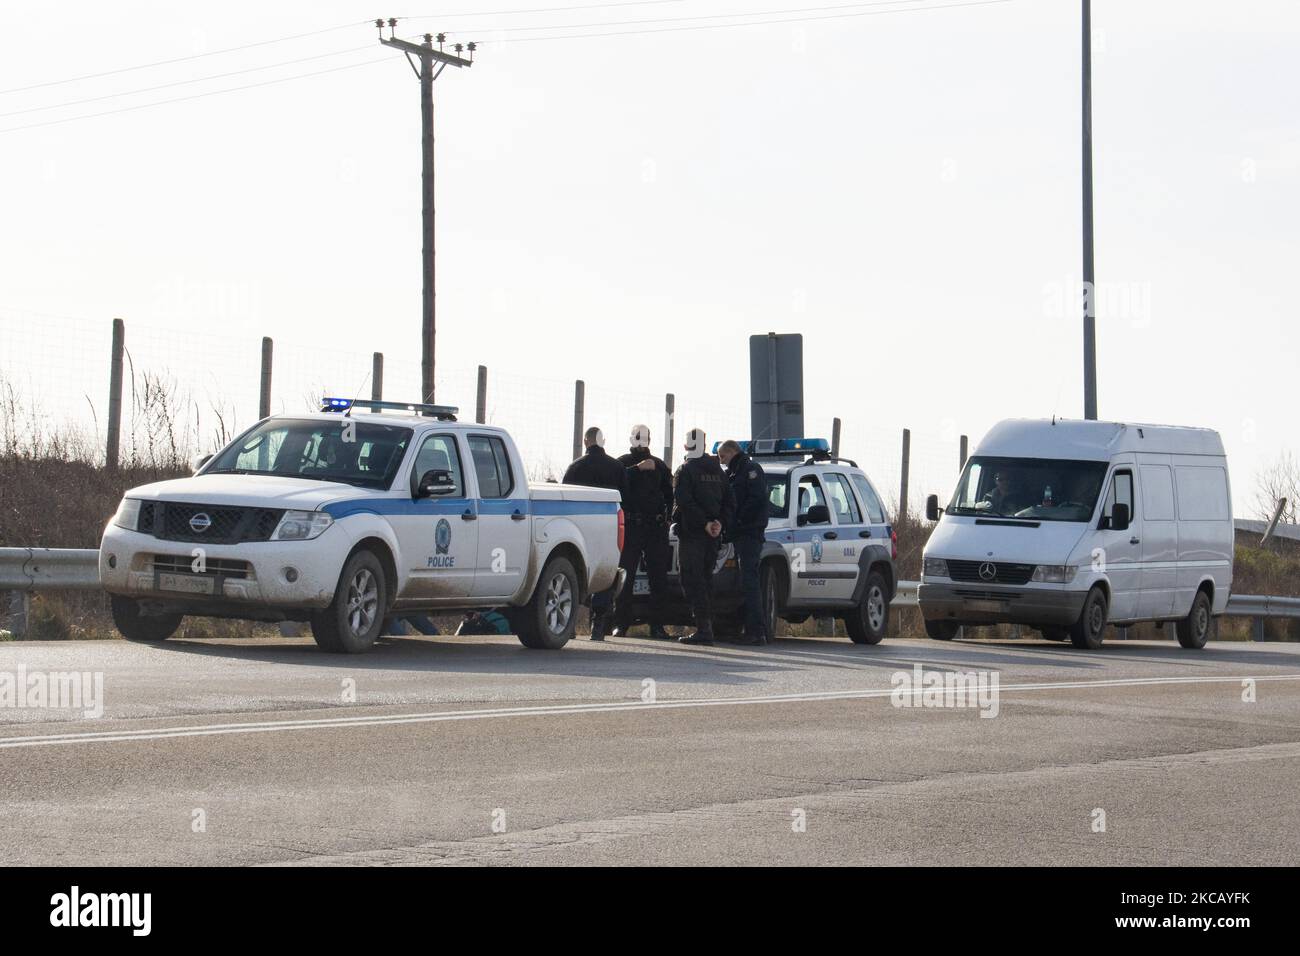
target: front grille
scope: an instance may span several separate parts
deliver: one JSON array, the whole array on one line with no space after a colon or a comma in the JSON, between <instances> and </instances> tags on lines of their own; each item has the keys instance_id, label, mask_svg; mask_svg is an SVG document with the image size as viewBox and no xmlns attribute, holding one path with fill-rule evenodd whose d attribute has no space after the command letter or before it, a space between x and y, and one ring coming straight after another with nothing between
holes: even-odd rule
<instances>
[{"instance_id":1,"label":"front grille","mask_svg":"<svg viewBox=\"0 0 1300 956\"><path fill-rule=\"evenodd\" d=\"M269 540L284 512L278 509L250 508L164 502L145 502L141 508L139 530L165 540L212 544L229 544ZM203 527L202 518L192 525L193 518L206 515L208 524Z\"/></svg>"},{"instance_id":2,"label":"front grille","mask_svg":"<svg viewBox=\"0 0 1300 956\"><path fill-rule=\"evenodd\" d=\"M1022 585L1028 583L1036 567L1032 564L948 559L947 564L950 578L955 581L990 584ZM981 568L989 565L993 570L992 577L985 577L980 574Z\"/></svg>"},{"instance_id":3,"label":"front grille","mask_svg":"<svg viewBox=\"0 0 1300 956\"><path fill-rule=\"evenodd\" d=\"M1023 595L1012 592L975 589L955 588L954 593L962 598L983 600L1012 601L1019 600Z\"/></svg>"},{"instance_id":4,"label":"front grille","mask_svg":"<svg viewBox=\"0 0 1300 956\"><path fill-rule=\"evenodd\" d=\"M170 573L193 574L200 573L234 579L246 579L250 577L250 567L247 561L232 559L204 557L204 572L194 572L194 557L187 555L175 555L155 554L152 558L152 571L159 573Z\"/></svg>"}]
</instances>

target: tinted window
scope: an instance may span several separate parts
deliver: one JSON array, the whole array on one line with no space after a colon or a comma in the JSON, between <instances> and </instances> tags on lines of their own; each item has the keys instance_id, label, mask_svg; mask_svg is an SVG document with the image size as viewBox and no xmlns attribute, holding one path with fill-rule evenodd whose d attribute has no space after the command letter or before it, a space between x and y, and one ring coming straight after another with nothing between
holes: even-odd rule
<instances>
[{"instance_id":1,"label":"tinted window","mask_svg":"<svg viewBox=\"0 0 1300 956\"><path fill-rule=\"evenodd\" d=\"M502 439L497 437L472 435L468 438L481 498L500 498L508 496L514 486L507 454Z\"/></svg>"},{"instance_id":2,"label":"tinted window","mask_svg":"<svg viewBox=\"0 0 1300 956\"><path fill-rule=\"evenodd\" d=\"M827 492L833 507L837 523L844 524L861 524L862 520L859 507L846 478L838 473L828 473L826 476Z\"/></svg>"},{"instance_id":3,"label":"tinted window","mask_svg":"<svg viewBox=\"0 0 1300 956\"><path fill-rule=\"evenodd\" d=\"M807 476L800 479L798 494L798 518L802 521L808 514L811 508L818 505L827 506L827 501L819 481L815 476Z\"/></svg>"},{"instance_id":4,"label":"tinted window","mask_svg":"<svg viewBox=\"0 0 1300 956\"><path fill-rule=\"evenodd\" d=\"M330 419L300 420L268 419L246 433L217 455L205 473L248 473L340 482L371 488L388 488L400 465L412 435L411 428L359 422L341 416Z\"/></svg>"},{"instance_id":5,"label":"tinted window","mask_svg":"<svg viewBox=\"0 0 1300 956\"><path fill-rule=\"evenodd\" d=\"M887 518L882 504L874 489L865 476L853 474L852 479L861 497L870 521L879 524L887 523Z\"/></svg>"},{"instance_id":6,"label":"tinted window","mask_svg":"<svg viewBox=\"0 0 1300 956\"><path fill-rule=\"evenodd\" d=\"M463 474L454 435L434 435L427 438L422 444L411 474L411 485L413 494L421 477L430 470L446 471L450 473L455 484L455 491L447 497L464 497Z\"/></svg>"},{"instance_id":7,"label":"tinted window","mask_svg":"<svg viewBox=\"0 0 1300 956\"><path fill-rule=\"evenodd\" d=\"M969 459L947 512L951 514L1024 518L1042 521L1086 521L1091 518L1104 481L1107 463L1097 461L979 456Z\"/></svg>"}]
</instances>

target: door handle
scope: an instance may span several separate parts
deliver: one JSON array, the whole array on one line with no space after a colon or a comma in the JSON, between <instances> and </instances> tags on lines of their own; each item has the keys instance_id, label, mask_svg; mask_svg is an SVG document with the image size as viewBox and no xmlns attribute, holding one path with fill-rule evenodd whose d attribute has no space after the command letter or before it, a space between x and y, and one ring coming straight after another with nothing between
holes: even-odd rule
<instances>
[{"instance_id":1,"label":"door handle","mask_svg":"<svg viewBox=\"0 0 1300 956\"><path fill-rule=\"evenodd\" d=\"M868 528L863 530L859 531L859 537L864 538L871 538L872 536L871 532Z\"/></svg>"},{"instance_id":2,"label":"door handle","mask_svg":"<svg viewBox=\"0 0 1300 956\"><path fill-rule=\"evenodd\" d=\"M1138 537L1134 536L1129 539L1129 543L1133 545L1140 544L1140 540Z\"/></svg>"},{"instance_id":3,"label":"door handle","mask_svg":"<svg viewBox=\"0 0 1300 956\"><path fill-rule=\"evenodd\" d=\"M511 515L512 520L519 521L523 520L528 516L517 509Z\"/></svg>"},{"instance_id":4,"label":"door handle","mask_svg":"<svg viewBox=\"0 0 1300 956\"><path fill-rule=\"evenodd\" d=\"M838 538L837 532L829 531L824 534L824 538L828 540L833 540Z\"/></svg>"},{"instance_id":5,"label":"door handle","mask_svg":"<svg viewBox=\"0 0 1300 956\"><path fill-rule=\"evenodd\" d=\"M469 521L476 520L477 516L471 509L466 509L461 515L462 520Z\"/></svg>"}]
</instances>

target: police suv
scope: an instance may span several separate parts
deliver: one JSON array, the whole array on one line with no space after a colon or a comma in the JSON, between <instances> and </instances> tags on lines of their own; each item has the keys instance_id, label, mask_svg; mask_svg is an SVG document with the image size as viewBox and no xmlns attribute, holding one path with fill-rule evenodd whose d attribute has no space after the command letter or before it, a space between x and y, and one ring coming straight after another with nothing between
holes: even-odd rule
<instances>
[{"instance_id":1,"label":"police suv","mask_svg":"<svg viewBox=\"0 0 1300 956\"><path fill-rule=\"evenodd\" d=\"M897 556L896 537L874 485L853 460L832 457L825 438L741 441L742 449L765 474L770 514L761 561L760 583L768 632L774 635L777 618L798 624L813 616L841 617L853 642L874 645L884 637L897 582L894 565ZM714 605L717 628L724 633L741 631L743 619L739 571L733 547L725 543L719 553L714 580ZM673 537L666 624L692 622L679 585L677 541ZM637 620L649 620L649 581L643 565L634 582L634 613Z\"/></svg>"},{"instance_id":2,"label":"police suv","mask_svg":"<svg viewBox=\"0 0 1300 956\"><path fill-rule=\"evenodd\" d=\"M269 621L309 621L316 641L324 650L355 653L369 649L381 632L385 616L402 612L505 608L520 642L531 648L561 648L574 633L578 606L588 594L609 588L623 579L618 565L624 526L618 491L556 484L529 486L516 444L501 427L457 422L449 406L325 399L320 413L272 416L258 423L199 465L192 477L141 486L128 491L101 538L99 571L117 627L130 640L160 641L173 635L185 614Z\"/></svg>"}]
</instances>

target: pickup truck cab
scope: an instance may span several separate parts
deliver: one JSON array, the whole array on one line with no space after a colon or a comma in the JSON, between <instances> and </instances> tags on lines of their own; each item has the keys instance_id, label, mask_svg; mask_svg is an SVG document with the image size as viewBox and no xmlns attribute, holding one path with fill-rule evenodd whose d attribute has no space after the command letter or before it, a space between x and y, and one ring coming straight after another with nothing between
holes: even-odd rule
<instances>
[{"instance_id":1,"label":"pickup truck cab","mask_svg":"<svg viewBox=\"0 0 1300 956\"><path fill-rule=\"evenodd\" d=\"M770 513L761 558L760 584L768 633L773 635L778 618L798 624L813 616L841 618L852 642L876 645L887 632L890 604L896 594L896 535L879 496L865 472L854 461L833 457L825 438L741 441L741 447L765 476ZM740 575L733 547L724 542L715 568L713 601L717 626L722 633L740 633L743 617ZM691 623L690 611L679 589L677 536L669 535L672 552L669 574L668 623ZM643 621L649 618L649 582L643 564L634 580L634 620Z\"/></svg>"},{"instance_id":2,"label":"pickup truck cab","mask_svg":"<svg viewBox=\"0 0 1300 956\"><path fill-rule=\"evenodd\" d=\"M573 636L578 607L588 595L618 583L623 520L618 491L556 484L529 486L518 450L508 433L499 427L457 422L454 407L326 399L321 413L272 416L256 424L198 467L194 476L130 489L103 534L99 571L118 629L129 639L157 641L172 636L185 614L269 621L309 621L317 643L327 651L359 653L372 647L390 613L505 608L520 642L531 648L559 648Z\"/></svg>"}]
</instances>

